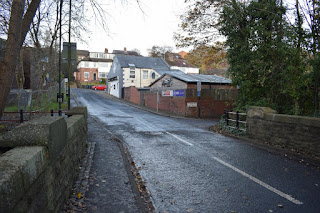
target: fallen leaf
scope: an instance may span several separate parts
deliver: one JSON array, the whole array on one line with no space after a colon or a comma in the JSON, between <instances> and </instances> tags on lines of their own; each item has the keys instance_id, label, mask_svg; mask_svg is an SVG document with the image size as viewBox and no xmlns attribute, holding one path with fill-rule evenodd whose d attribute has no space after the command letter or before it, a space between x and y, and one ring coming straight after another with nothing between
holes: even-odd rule
<instances>
[{"instance_id":1,"label":"fallen leaf","mask_svg":"<svg viewBox=\"0 0 320 213\"><path fill-rule=\"evenodd\" d=\"M77 195L78 198L80 199L82 197L82 193L80 191Z\"/></svg>"},{"instance_id":2,"label":"fallen leaf","mask_svg":"<svg viewBox=\"0 0 320 213\"><path fill-rule=\"evenodd\" d=\"M280 208L283 208L283 205L281 204L276 205Z\"/></svg>"},{"instance_id":3,"label":"fallen leaf","mask_svg":"<svg viewBox=\"0 0 320 213\"><path fill-rule=\"evenodd\" d=\"M97 187L99 187L99 184L96 184Z\"/></svg>"},{"instance_id":4,"label":"fallen leaf","mask_svg":"<svg viewBox=\"0 0 320 213\"><path fill-rule=\"evenodd\" d=\"M195 210L192 208L190 208L185 211L187 212L193 212Z\"/></svg>"},{"instance_id":5,"label":"fallen leaf","mask_svg":"<svg viewBox=\"0 0 320 213\"><path fill-rule=\"evenodd\" d=\"M175 203L174 200L171 200L170 203L173 204Z\"/></svg>"},{"instance_id":6,"label":"fallen leaf","mask_svg":"<svg viewBox=\"0 0 320 213\"><path fill-rule=\"evenodd\" d=\"M269 210L270 213L274 212L272 211L274 210Z\"/></svg>"}]
</instances>

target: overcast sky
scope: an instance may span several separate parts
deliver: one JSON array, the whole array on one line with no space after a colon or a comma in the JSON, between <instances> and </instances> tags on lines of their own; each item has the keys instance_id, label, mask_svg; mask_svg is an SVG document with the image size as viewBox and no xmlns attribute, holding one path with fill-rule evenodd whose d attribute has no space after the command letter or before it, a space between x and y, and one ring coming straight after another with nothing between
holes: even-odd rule
<instances>
[{"instance_id":1,"label":"overcast sky","mask_svg":"<svg viewBox=\"0 0 320 213\"><path fill-rule=\"evenodd\" d=\"M106 20L109 30L109 34L103 30L101 26L95 22L93 17L88 29L91 30L90 36L87 40L88 44L78 43L77 49L88 50L92 52L103 52L105 48L108 48L110 53L114 49L121 50L125 47L129 50L136 49L140 50L142 55L147 56L147 49L150 49L153 45L162 46L171 46L175 48L175 43L173 40L173 34L178 30L180 22L179 16L186 11L186 5L183 0L139 0L141 4L142 12L135 0L98 0L101 4L108 14ZM290 4L291 8L294 4L294 0L285 0L285 2ZM173 51L179 51L183 49L175 50Z\"/></svg>"},{"instance_id":2,"label":"overcast sky","mask_svg":"<svg viewBox=\"0 0 320 213\"><path fill-rule=\"evenodd\" d=\"M121 50L125 47L129 50L135 49L135 48L140 50L142 55L147 56L147 49L150 49L153 45L164 46L170 46L175 47L175 44L173 40L173 34L178 28L180 21L179 17L185 10L184 0L140 0L143 13L140 9L135 0L127 0L128 3L119 3L119 0L108 0L110 1L102 0L100 2L109 2L109 5L103 3L102 5L106 10L108 14L107 18L107 22L110 34L104 32L102 28L93 19L90 28L92 32L87 40L88 40L88 45L79 43L77 49L83 49L91 51L103 52L105 47L111 51L115 49Z\"/></svg>"}]
</instances>

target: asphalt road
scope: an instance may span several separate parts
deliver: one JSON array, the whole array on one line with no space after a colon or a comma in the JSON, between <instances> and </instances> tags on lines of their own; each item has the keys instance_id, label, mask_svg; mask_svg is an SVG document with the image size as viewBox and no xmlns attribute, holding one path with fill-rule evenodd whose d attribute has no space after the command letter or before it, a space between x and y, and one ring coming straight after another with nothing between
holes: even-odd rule
<instances>
[{"instance_id":1,"label":"asphalt road","mask_svg":"<svg viewBox=\"0 0 320 213\"><path fill-rule=\"evenodd\" d=\"M320 172L315 168L298 161L289 159L284 155L277 154L254 147L243 141L228 137L208 131L208 127L215 124L216 120L184 119L172 118L154 114L107 98L101 92L79 89L75 89L79 102L83 105L87 106L89 114L100 120L109 131L121 138L128 148L137 166L142 168L140 173L152 195L152 200L157 212L311 212L320 212Z\"/></svg>"}]
</instances>

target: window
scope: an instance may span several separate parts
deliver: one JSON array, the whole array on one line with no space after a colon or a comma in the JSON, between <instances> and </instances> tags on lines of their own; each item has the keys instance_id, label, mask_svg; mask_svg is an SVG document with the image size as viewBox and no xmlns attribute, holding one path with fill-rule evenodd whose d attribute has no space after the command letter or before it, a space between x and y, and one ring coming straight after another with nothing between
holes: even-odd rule
<instances>
[{"instance_id":1,"label":"window","mask_svg":"<svg viewBox=\"0 0 320 213\"><path fill-rule=\"evenodd\" d=\"M89 62L87 60L84 64L84 67L89 67Z\"/></svg>"},{"instance_id":2,"label":"window","mask_svg":"<svg viewBox=\"0 0 320 213\"><path fill-rule=\"evenodd\" d=\"M143 70L143 79L148 79L148 70Z\"/></svg>"},{"instance_id":3,"label":"window","mask_svg":"<svg viewBox=\"0 0 320 213\"><path fill-rule=\"evenodd\" d=\"M155 76L156 78L154 71L151 76L153 80L154 78L155 80Z\"/></svg>"},{"instance_id":4,"label":"window","mask_svg":"<svg viewBox=\"0 0 320 213\"><path fill-rule=\"evenodd\" d=\"M89 76L89 72L84 72L84 78L87 78L88 80Z\"/></svg>"},{"instance_id":5,"label":"window","mask_svg":"<svg viewBox=\"0 0 320 213\"><path fill-rule=\"evenodd\" d=\"M106 78L107 76L107 72L99 72L98 74L99 78Z\"/></svg>"},{"instance_id":6,"label":"window","mask_svg":"<svg viewBox=\"0 0 320 213\"><path fill-rule=\"evenodd\" d=\"M130 67L130 78L135 78L135 67Z\"/></svg>"}]
</instances>

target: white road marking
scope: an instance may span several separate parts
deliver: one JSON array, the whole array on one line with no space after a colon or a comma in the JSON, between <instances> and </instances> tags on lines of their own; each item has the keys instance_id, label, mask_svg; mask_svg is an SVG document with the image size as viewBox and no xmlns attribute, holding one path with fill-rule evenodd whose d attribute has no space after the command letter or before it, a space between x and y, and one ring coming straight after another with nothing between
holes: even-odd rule
<instances>
[{"instance_id":1,"label":"white road marking","mask_svg":"<svg viewBox=\"0 0 320 213\"><path fill-rule=\"evenodd\" d=\"M173 134L169 132L165 132L168 134L179 140L184 143L190 146L195 146L193 144L188 142L185 140L184 140L176 135Z\"/></svg>"},{"instance_id":2,"label":"white road marking","mask_svg":"<svg viewBox=\"0 0 320 213\"><path fill-rule=\"evenodd\" d=\"M215 160L227 167L228 167L233 170L246 177L262 186L271 191L288 200L295 204L300 205L304 204L300 201L292 197L291 196L291 195L286 194L275 188L254 177L239 169L223 161L218 158L214 157L211 157Z\"/></svg>"},{"instance_id":3,"label":"white road marking","mask_svg":"<svg viewBox=\"0 0 320 213\"><path fill-rule=\"evenodd\" d=\"M138 121L138 122L151 129L155 129L155 127L148 124L146 124L148 123L138 118L136 118L134 119Z\"/></svg>"}]
</instances>

